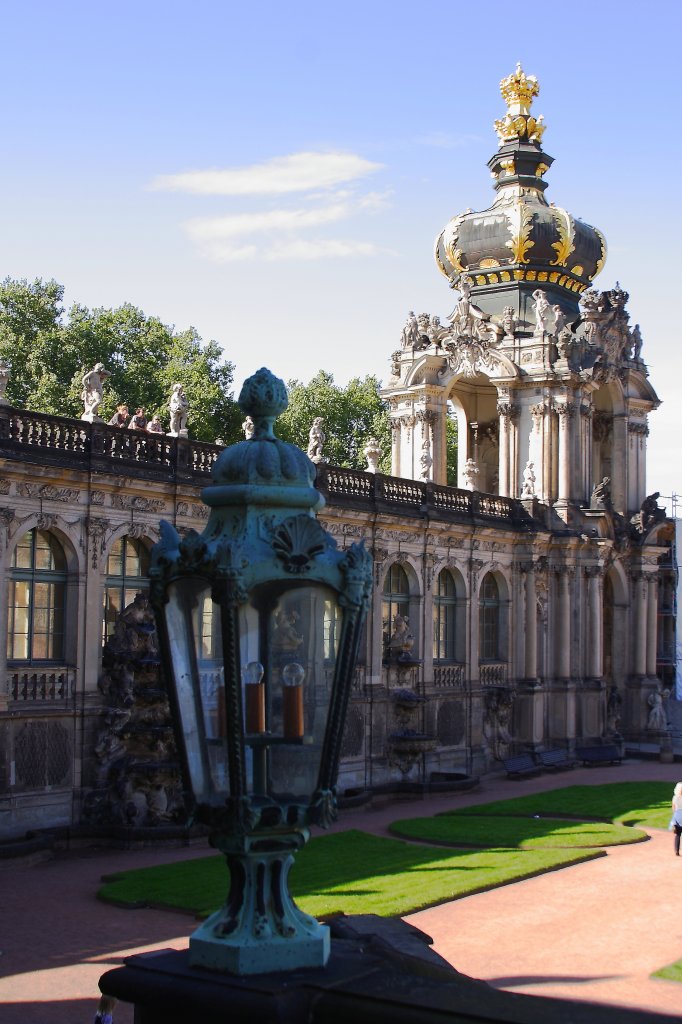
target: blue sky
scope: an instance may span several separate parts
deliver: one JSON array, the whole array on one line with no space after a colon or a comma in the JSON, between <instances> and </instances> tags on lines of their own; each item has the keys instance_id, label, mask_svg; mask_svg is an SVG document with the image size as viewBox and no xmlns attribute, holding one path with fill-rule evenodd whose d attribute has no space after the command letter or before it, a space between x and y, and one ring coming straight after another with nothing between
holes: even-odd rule
<instances>
[{"instance_id":1,"label":"blue sky","mask_svg":"<svg viewBox=\"0 0 682 1024\"><path fill-rule=\"evenodd\" d=\"M3 222L0 237L2 276L55 278L66 286L66 301L107 307L130 301L181 329L193 324L205 339L216 338L236 365L235 384L263 364L283 377L307 380L323 367L340 383L370 372L384 380L408 310L447 315L454 298L433 262L433 240L449 218L465 210L487 208L493 196L486 162L498 145L491 123L505 111L498 84L518 62L541 83L533 110L546 118L545 148L556 160L547 176L547 197L605 233L610 254L597 285L608 289L618 280L630 293L631 321L640 323L652 381L664 404L650 419L648 490L682 491L677 445L682 401L678 259L682 231L676 179L680 162L679 45L682 23L680 4L583 3L523 7L493 0L477 7L429 2L261 3L250 6L215 2L7 3L3 14Z\"/></svg>"}]
</instances>

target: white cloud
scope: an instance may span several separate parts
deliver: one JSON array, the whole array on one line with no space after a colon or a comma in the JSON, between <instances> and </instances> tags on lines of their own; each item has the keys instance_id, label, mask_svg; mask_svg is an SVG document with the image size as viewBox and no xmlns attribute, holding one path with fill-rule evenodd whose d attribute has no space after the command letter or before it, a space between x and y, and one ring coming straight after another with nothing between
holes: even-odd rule
<instances>
[{"instance_id":1,"label":"white cloud","mask_svg":"<svg viewBox=\"0 0 682 1024\"><path fill-rule=\"evenodd\" d=\"M204 255L216 262L246 262L258 259L268 262L325 260L352 257L371 257L383 251L372 243L350 240L328 239L311 239L294 238L262 247L254 245L234 245L228 242L212 241L205 245L202 250Z\"/></svg>"},{"instance_id":2,"label":"white cloud","mask_svg":"<svg viewBox=\"0 0 682 1024\"><path fill-rule=\"evenodd\" d=\"M234 214L217 217L195 218L186 222L184 226L189 236L196 242L206 242L266 232L296 231L346 219L352 213L349 204L337 203L332 205L307 210L297 209L279 209L254 213Z\"/></svg>"},{"instance_id":3,"label":"white cloud","mask_svg":"<svg viewBox=\"0 0 682 1024\"><path fill-rule=\"evenodd\" d=\"M249 195L277 195L323 188L330 188L340 183L361 178L380 169L382 165L367 160L355 154L333 151L329 152L304 152L273 158L262 163L239 168L198 170L175 174L158 176L149 186L154 190L177 191L206 195L244 196Z\"/></svg>"}]
</instances>

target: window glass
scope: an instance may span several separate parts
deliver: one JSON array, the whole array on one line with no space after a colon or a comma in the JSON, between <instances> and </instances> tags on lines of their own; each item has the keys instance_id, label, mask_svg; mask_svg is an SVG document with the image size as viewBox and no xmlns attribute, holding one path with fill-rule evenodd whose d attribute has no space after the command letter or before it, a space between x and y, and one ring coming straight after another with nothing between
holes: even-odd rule
<instances>
[{"instance_id":1,"label":"window glass","mask_svg":"<svg viewBox=\"0 0 682 1024\"><path fill-rule=\"evenodd\" d=\"M66 594L66 559L62 548L56 538L47 532L33 529L21 538L13 554L9 585L7 656L9 660L36 661L61 661L64 656L64 617Z\"/></svg>"},{"instance_id":2,"label":"window glass","mask_svg":"<svg viewBox=\"0 0 682 1024\"><path fill-rule=\"evenodd\" d=\"M133 602L136 595L141 592L146 593L149 588L148 572L149 568L149 554L143 543L138 539L127 536L114 541L107 557L107 575L105 583L103 619L103 642L113 635L117 618L126 607Z\"/></svg>"},{"instance_id":3,"label":"window glass","mask_svg":"<svg viewBox=\"0 0 682 1024\"><path fill-rule=\"evenodd\" d=\"M384 650L386 656L389 651L389 644L396 625L396 615L407 620L410 612L409 599L409 581L405 570L398 564L393 564L387 574L384 585L382 607L382 619Z\"/></svg>"},{"instance_id":4,"label":"window glass","mask_svg":"<svg viewBox=\"0 0 682 1024\"><path fill-rule=\"evenodd\" d=\"M456 661L456 585L452 574L449 570L445 569L440 572L438 577L433 608L434 630L434 646L433 655L435 661Z\"/></svg>"},{"instance_id":5,"label":"window glass","mask_svg":"<svg viewBox=\"0 0 682 1024\"><path fill-rule=\"evenodd\" d=\"M499 659L499 636L500 602L498 585L493 575L489 572L484 579L482 584L479 611L479 648L481 661L494 661Z\"/></svg>"}]
</instances>

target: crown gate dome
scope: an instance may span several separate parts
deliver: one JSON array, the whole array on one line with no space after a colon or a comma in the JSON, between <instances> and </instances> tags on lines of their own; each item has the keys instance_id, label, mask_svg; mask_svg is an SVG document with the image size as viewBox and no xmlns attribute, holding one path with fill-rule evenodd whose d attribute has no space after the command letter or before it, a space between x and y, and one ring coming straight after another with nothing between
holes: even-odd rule
<instances>
[{"instance_id":1,"label":"crown gate dome","mask_svg":"<svg viewBox=\"0 0 682 1024\"><path fill-rule=\"evenodd\" d=\"M491 207L481 212L468 211L451 219L437 238L435 255L437 266L455 288L462 275L468 277L477 302L490 313L500 313L505 306L513 305L521 324L533 322L531 293L540 286L574 320L579 314L578 299L602 269L606 256L606 241L599 230L579 220L563 209L546 201L544 176L554 160L542 150L541 142L545 127L542 117L535 118L530 112L533 99L540 92L537 78L525 75L519 63L515 72L500 82L501 93L507 105L507 113L494 123L500 142L499 151L487 162L495 181L496 199Z\"/></svg>"}]
</instances>

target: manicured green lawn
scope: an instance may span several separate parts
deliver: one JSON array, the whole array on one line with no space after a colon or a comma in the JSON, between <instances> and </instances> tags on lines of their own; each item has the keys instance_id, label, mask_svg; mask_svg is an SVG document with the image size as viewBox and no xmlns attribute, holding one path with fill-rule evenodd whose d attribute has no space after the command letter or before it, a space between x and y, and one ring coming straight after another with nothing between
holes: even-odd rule
<instances>
[{"instance_id":1,"label":"manicured green lawn","mask_svg":"<svg viewBox=\"0 0 682 1024\"><path fill-rule=\"evenodd\" d=\"M560 820L543 817L514 817L448 814L429 818L406 819L391 824L390 831L397 836L456 846L487 848L493 846L526 850L541 848L591 848L618 845L646 840L646 833L637 829L617 824Z\"/></svg>"},{"instance_id":2,"label":"manicured green lawn","mask_svg":"<svg viewBox=\"0 0 682 1024\"><path fill-rule=\"evenodd\" d=\"M653 973L651 977L659 977L667 980L671 980L677 982L682 982L682 960L677 961Z\"/></svg>"},{"instance_id":3,"label":"manicured green lawn","mask_svg":"<svg viewBox=\"0 0 682 1024\"><path fill-rule=\"evenodd\" d=\"M600 785L573 786L547 792L453 810L447 814L460 815L545 815L560 814L585 820L589 818L653 828L667 828L670 817L672 792L674 783L652 782L625 782Z\"/></svg>"},{"instance_id":4,"label":"manicured green lawn","mask_svg":"<svg viewBox=\"0 0 682 1024\"><path fill-rule=\"evenodd\" d=\"M317 917L341 911L348 914L373 913L383 916L403 915L425 907L603 855L603 850L535 849L527 851L499 848L475 851L447 850L380 837L354 830L313 838L298 855L291 876L291 891L302 910ZM165 906L205 916L222 904L227 892L228 872L221 855L127 872L110 878L98 894L100 898L124 904Z\"/></svg>"}]
</instances>

